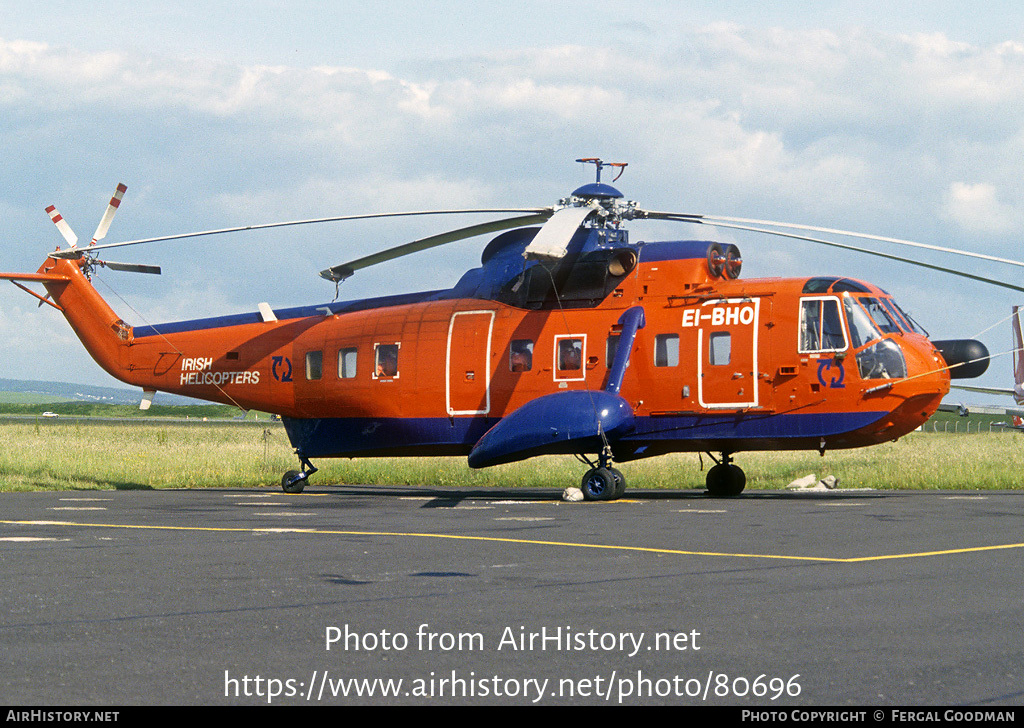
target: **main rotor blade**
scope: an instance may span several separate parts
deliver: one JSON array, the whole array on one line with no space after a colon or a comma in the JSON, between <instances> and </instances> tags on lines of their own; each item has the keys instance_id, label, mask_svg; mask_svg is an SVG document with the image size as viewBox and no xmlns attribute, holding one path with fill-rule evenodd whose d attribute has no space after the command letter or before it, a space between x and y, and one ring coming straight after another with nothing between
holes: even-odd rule
<instances>
[{"instance_id":1,"label":"main rotor blade","mask_svg":"<svg viewBox=\"0 0 1024 728\"><path fill-rule=\"evenodd\" d=\"M1007 388L999 388L961 385L955 385L951 384L949 388L954 388L977 393L1013 396L1015 393L1013 389Z\"/></svg>"},{"instance_id":2,"label":"main rotor blade","mask_svg":"<svg viewBox=\"0 0 1024 728\"><path fill-rule=\"evenodd\" d=\"M839 235L883 242L952 254L1022 267L1024 267L1024 262L978 253L906 240L837 229L772 221L720 216L644 211L643 214L650 219L660 219L703 224L719 225L725 227L725 223L733 223L769 226Z\"/></svg>"},{"instance_id":3,"label":"main rotor blade","mask_svg":"<svg viewBox=\"0 0 1024 728\"><path fill-rule=\"evenodd\" d=\"M337 265L319 272L321 277L336 282L340 282L351 276L357 270L434 247L487 233L516 228L547 221L552 215L551 210L542 210L536 214L499 220L475 225L421 239L385 250L347 263Z\"/></svg>"},{"instance_id":4,"label":"main rotor blade","mask_svg":"<svg viewBox=\"0 0 1024 728\"><path fill-rule=\"evenodd\" d=\"M553 214L526 248L523 254L552 259L559 259L565 256L570 242L578 229L588 217L597 210L590 207L567 207L559 210Z\"/></svg>"},{"instance_id":5,"label":"main rotor blade","mask_svg":"<svg viewBox=\"0 0 1024 728\"><path fill-rule=\"evenodd\" d=\"M525 213L550 213L552 208L490 208L488 209L462 209L363 214L318 218L217 229L164 236L91 246L92 251L103 249L158 242L254 230L342 221L411 216L466 214ZM62 250L49 255L54 258L80 258L81 252L76 250Z\"/></svg>"},{"instance_id":6,"label":"main rotor blade","mask_svg":"<svg viewBox=\"0 0 1024 728\"><path fill-rule=\"evenodd\" d=\"M763 228L720 222L708 222L702 224L710 224L715 226L761 233L805 241L828 246L862 253L909 264L1017 291L1024 292L1024 287L946 267L935 265L869 249L828 240ZM680 221L701 223L699 220L681 219L687 216L679 216L679 218L671 217L663 217L657 219L676 219Z\"/></svg>"},{"instance_id":7,"label":"main rotor blade","mask_svg":"<svg viewBox=\"0 0 1024 728\"><path fill-rule=\"evenodd\" d=\"M115 271L143 273L161 275L161 268L158 266L139 264L131 264L108 261L101 261L97 260L96 262Z\"/></svg>"}]
</instances>

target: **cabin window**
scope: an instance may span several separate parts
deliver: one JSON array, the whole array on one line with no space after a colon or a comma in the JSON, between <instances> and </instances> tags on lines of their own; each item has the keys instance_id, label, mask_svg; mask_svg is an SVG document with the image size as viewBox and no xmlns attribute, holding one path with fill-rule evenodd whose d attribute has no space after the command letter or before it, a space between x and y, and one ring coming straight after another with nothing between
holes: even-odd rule
<instances>
[{"instance_id":1,"label":"cabin window","mask_svg":"<svg viewBox=\"0 0 1024 728\"><path fill-rule=\"evenodd\" d=\"M323 355L322 351L311 351L306 353L305 362L306 360L306 376L307 380L318 380L322 378L322 363Z\"/></svg>"},{"instance_id":2,"label":"cabin window","mask_svg":"<svg viewBox=\"0 0 1024 728\"><path fill-rule=\"evenodd\" d=\"M620 335L610 335L606 341L606 365L609 369L612 367L620 340Z\"/></svg>"},{"instance_id":3,"label":"cabin window","mask_svg":"<svg viewBox=\"0 0 1024 728\"><path fill-rule=\"evenodd\" d=\"M846 350L847 346L838 299L833 297L823 298L805 299L801 301L799 348L799 353Z\"/></svg>"},{"instance_id":4,"label":"cabin window","mask_svg":"<svg viewBox=\"0 0 1024 728\"><path fill-rule=\"evenodd\" d=\"M673 367L678 365L679 361L679 336L676 334L660 334L655 336L655 367Z\"/></svg>"},{"instance_id":5,"label":"cabin window","mask_svg":"<svg viewBox=\"0 0 1024 728\"><path fill-rule=\"evenodd\" d=\"M394 378L398 377L398 357L400 344L377 344L375 347L375 361L374 378Z\"/></svg>"},{"instance_id":6,"label":"cabin window","mask_svg":"<svg viewBox=\"0 0 1024 728\"><path fill-rule=\"evenodd\" d=\"M557 354L557 367L559 371L571 372L581 370L583 354L582 345L582 339L572 338L564 338L558 341Z\"/></svg>"},{"instance_id":7,"label":"cabin window","mask_svg":"<svg viewBox=\"0 0 1024 728\"><path fill-rule=\"evenodd\" d=\"M349 348L343 348L338 351L338 377L343 379L356 377L357 369L357 348L353 347Z\"/></svg>"},{"instance_id":8,"label":"cabin window","mask_svg":"<svg viewBox=\"0 0 1024 728\"><path fill-rule=\"evenodd\" d=\"M710 334L709 345L709 364L715 366L730 364L731 354L731 334L728 332L716 332Z\"/></svg>"},{"instance_id":9,"label":"cabin window","mask_svg":"<svg viewBox=\"0 0 1024 728\"><path fill-rule=\"evenodd\" d=\"M581 381L585 379L586 339L585 335L559 335L554 337L554 379L558 381Z\"/></svg>"},{"instance_id":10,"label":"cabin window","mask_svg":"<svg viewBox=\"0 0 1024 728\"><path fill-rule=\"evenodd\" d=\"M513 340L510 345L509 362L509 369L513 372L522 372L532 370L532 365L534 341L528 340Z\"/></svg>"}]
</instances>

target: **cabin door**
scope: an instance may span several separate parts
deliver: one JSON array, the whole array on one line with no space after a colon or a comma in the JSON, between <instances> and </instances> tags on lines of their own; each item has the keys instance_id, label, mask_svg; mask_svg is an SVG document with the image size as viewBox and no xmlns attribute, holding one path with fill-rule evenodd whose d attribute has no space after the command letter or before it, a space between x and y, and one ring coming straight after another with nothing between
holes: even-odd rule
<instances>
[{"instance_id":1,"label":"cabin door","mask_svg":"<svg viewBox=\"0 0 1024 728\"><path fill-rule=\"evenodd\" d=\"M490 410L490 357L491 341L495 311L456 311L450 320L446 358L446 406L448 415L487 415Z\"/></svg>"},{"instance_id":2,"label":"cabin door","mask_svg":"<svg viewBox=\"0 0 1024 728\"><path fill-rule=\"evenodd\" d=\"M709 409L742 409L763 407L769 403L761 401L758 354L762 299L755 298L707 300L689 317L698 328L698 385L699 405Z\"/></svg>"}]
</instances>

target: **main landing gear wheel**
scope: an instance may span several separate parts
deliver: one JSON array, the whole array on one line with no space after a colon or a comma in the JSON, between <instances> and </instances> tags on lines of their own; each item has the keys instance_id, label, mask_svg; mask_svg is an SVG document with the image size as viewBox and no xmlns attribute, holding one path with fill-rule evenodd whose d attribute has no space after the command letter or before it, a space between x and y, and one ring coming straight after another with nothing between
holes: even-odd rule
<instances>
[{"instance_id":1,"label":"main landing gear wheel","mask_svg":"<svg viewBox=\"0 0 1024 728\"><path fill-rule=\"evenodd\" d=\"M709 452L708 454L717 464L708 471L706 478L706 486L711 497L732 497L737 496L743 491L746 481L746 477L742 469L732 463L732 452L722 452L720 461Z\"/></svg>"},{"instance_id":2,"label":"main landing gear wheel","mask_svg":"<svg viewBox=\"0 0 1024 728\"><path fill-rule=\"evenodd\" d=\"M742 468L727 462L724 457L722 462L716 465L709 470L706 477L706 484L710 497L732 497L737 496L744 490L746 478Z\"/></svg>"},{"instance_id":3,"label":"main landing gear wheel","mask_svg":"<svg viewBox=\"0 0 1024 728\"><path fill-rule=\"evenodd\" d=\"M615 481L615 491L612 499L618 499L624 495L626 488L626 481L624 475L618 469L609 467L608 469Z\"/></svg>"},{"instance_id":4,"label":"main landing gear wheel","mask_svg":"<svg viewBox=\"0 0 1024 728\"><path fill-rule=\"evenodd\" d=\"M603 501L612 500L620 497L625 488L625 480L621 473L613 468L598 467L590 469L583 477L580 488L586 501Z\"/></svg>"}]
</instances>

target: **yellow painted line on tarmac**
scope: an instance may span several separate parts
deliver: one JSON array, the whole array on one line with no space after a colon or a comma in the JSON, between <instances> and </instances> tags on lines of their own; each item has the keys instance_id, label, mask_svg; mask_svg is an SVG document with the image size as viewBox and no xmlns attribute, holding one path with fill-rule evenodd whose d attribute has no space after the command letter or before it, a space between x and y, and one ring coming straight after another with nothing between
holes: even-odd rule
<instances>
[{"instance_id":1,"label":"yellow painted line on tarmac","mask_svg":"<svg viewBox=\"0 0 1024 728\"><path fill-rule=\"evenodd\" d=\"M959 554L1020 548L1024 548L1024 543L962 548L935 551L846 558L838 557L784 555L778 554L699 551L637 546L581 543L527 539L430 533L373 531L354 531L295 528L283 529L273 528L209 527L89 523L43 520L22 521L0 520L0 524L17 525L42 525L90 528L208 532L275 533L285 532L324 535L423 538L518 544L529 545L639 552L656 554L723 557L833 563L851 563Z\"/></svg>"},{"instance_id":2,"label":"yellow painted line on tarmac","mask_svg":"<svg viewBox=\"0 0 1024 728\"><path fill-rule=\"evenodd\" d=\"M847 562L860 562L875 561L891 559L899 559L946 555L961 554L965 553L991 551L1024 548L1024 543L1018 543L1016 544L1009 544L975 547L966 547L953 549L901 554L884 555L863 557L858 557L843 559Z\"/></svg>"}]
</instances>

